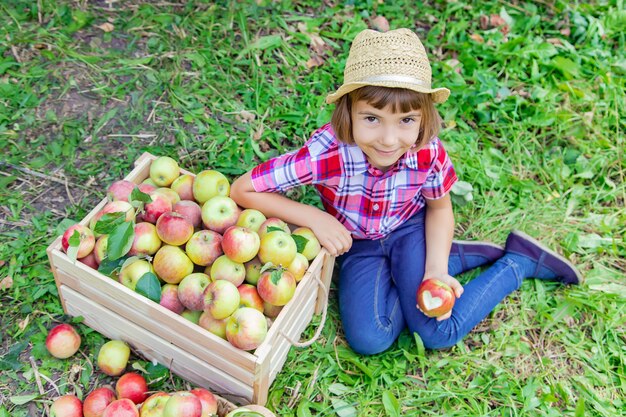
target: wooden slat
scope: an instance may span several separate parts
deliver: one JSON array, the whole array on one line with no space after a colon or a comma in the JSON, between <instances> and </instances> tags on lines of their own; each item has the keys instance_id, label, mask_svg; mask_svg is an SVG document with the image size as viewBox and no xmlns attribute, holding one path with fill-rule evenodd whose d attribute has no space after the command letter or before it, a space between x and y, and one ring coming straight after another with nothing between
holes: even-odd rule
<instances>
[{"instance_id":1,"label":"wooden slat","mask_svg":"<svg viewBox=\"0 0 626 417\"><path fill-rule=\"evenodd\" d=\"M315 309L315 314L321 314L326 305L328 301L329 292L335 263L335 257L330 255L326 250L323 250L325 256L323 262L321 270L320 278L326 290L325 293L322 288L318 288L318 294L317 301Z\"/></svg>"},{"instance_id":2,"label":"wooden slat","mask_svg":"<svg viewBox=\"0 0 626 417\"><path fill-rule=\"evenodd\" d=\"M181 377L198 385L210 390L218 395L227 397L232 401L241 404L246 404L252 400L253 394L251 386L242 383L228 374L200 360L193 355L161 338L99 304L64 285L61 285L59 295L67 302L69 315L84 317L84 323L111 339L123 340L129 343L137 353L149 360L155 360L168 368Z\"/></svg>"}]
</instances>

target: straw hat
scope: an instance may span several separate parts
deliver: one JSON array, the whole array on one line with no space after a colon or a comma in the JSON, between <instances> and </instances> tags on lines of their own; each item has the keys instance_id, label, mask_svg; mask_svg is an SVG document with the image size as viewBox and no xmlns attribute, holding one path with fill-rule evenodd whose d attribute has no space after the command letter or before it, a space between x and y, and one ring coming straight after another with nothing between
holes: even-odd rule
<instances>
[{"instance_id":1,"label":"straw hat","mask_svg":"<svg viewBox=\"0 0 626 417\"><path fill-rule=\"evenodd\" d=\"M450 91L446 88L432 88L431 83L432 73L430 64L424 47L416 34L408 29L398 29L382 33L372 30L366 29L356 36L351 46L344 72L344 84L334 93L329 94L325 99L328 104L335 102L344 95L363 86L378 86L394 88L404 88L418 92L430 94L434 102L439 103L445 102L450 95Z\"/></svg>"}]
</instances>

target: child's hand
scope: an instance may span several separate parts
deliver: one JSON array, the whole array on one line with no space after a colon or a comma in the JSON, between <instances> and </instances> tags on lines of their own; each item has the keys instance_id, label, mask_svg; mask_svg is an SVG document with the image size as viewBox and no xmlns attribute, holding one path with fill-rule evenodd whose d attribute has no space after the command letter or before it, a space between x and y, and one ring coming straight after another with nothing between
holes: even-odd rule
<instances>
[{"instance_id":1,"label":"child's hand","mask_svg":"<svg viewBox=\"0 0 626 417\"><path fill-rule=\"evenodd\" d=\"M310 222L315 225L310 227L322 246L333 256L338 256L346 252L351 248L352 242L352 237L350 232L333 216L325 212L320 211L318 216Z\"/></svg>"},{"instance_id":2,"label":"child's hand","mask_svg":"<svg viewBox=\"0 0 626 417\"><path fill-rule=\"evenodd\" d=\"M457 279L447 274L443 274L437 276L429 275L428 278L435 278L451 287L455 294L456 298L460 298L464 291L464 289ZM437 321L441 321L447 319L451 317L452 311L436 318Z\"/></svg>"}]
</instances>

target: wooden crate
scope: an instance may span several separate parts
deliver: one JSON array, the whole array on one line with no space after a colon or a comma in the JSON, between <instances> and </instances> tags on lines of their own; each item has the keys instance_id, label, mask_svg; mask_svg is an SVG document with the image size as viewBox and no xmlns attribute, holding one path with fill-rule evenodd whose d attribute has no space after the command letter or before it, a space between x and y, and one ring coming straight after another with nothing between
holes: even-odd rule
<instances>
[{"instance_id":1,"label":"wooden crate","mask_svg":"<svg viewBox=\"0 0 626 417\"><path fill-rule=\"evenodd\" d=\"M140 295L114 280L79 262L74 262L61 250L61 236L48 247L47 252L64 311L71 316L83 316L85 324L111 339L121 339L130 344L137 353L149 360L155 360L188 381L205 388L238 404L265 404L270 386L283 366L292 343L288 340L298 340L314 314L318 314L325 309L335 259L324 250L312 261L304 277L298 285L294 297L283 309L270 328L264 342L252 353L235 348L226 341L156 303ZM149 177L149 167L155 156L145 153L135 163L135 168L125 179L138 183ZM106 203L106 198L79 223L87 226L91 219Z\"/></svg>"}]
</instances>

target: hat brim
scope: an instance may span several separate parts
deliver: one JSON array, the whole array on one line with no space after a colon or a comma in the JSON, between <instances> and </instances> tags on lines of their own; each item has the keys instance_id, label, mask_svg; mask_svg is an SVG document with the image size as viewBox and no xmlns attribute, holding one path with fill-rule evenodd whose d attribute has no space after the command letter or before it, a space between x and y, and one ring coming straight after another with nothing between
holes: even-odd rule
<instances>
[{"instance_id":1,"label":"hat brim","mask_svg":"<svg viewBox=\"0 0 626 417\"><path fill-rule=\"evenodd\" d=\"M446 101L450 94L450 90L446 88L440 88L430 89L414 84L409 83L384 81L379 83L373 82L361 83L357 82L344 84L335 92L330 94L326 97L326 103L331 104L335 102L345 95L359 88L367 86L377 86L391 88L403 88L422 93L429 94L431 95L432 99L435 103L442 103Z\"/></svg>"}]
</instances>

